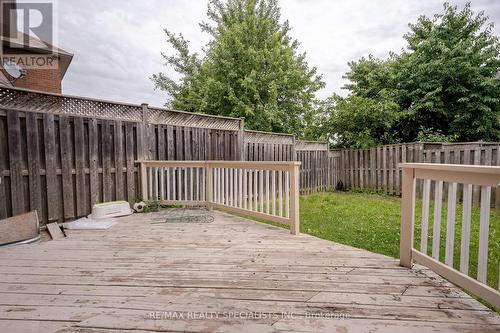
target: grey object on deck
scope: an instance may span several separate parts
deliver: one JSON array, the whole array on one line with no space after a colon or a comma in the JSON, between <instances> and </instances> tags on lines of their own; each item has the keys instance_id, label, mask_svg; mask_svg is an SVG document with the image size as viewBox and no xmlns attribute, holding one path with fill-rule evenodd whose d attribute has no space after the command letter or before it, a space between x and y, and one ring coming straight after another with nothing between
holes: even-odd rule
<instances>
[{"instance_id":1,"label":"grey object on deck","mask_svg":"<svg viewBox=\"0 0 500 333\"><path fill-rule=\"evenodd\" d=\"M34 242L40 239L38 215L36 211L31 212L0 220L0 246L13 244Z\"/></svg>"},{"instance_id":2,"label":"grey object on deck","mask_svg":"<svg viewBox=\"0 0 500 333\"><path fill-rule=\"evenodd\" d=\"M195 209L191 208L189 209L179 208L176 209L169 209L161 211L155 214L156 216L152 220L151 224L172 223L210 223L214 221L214 216L204 209Z\"/></svg>"}]
</instances>

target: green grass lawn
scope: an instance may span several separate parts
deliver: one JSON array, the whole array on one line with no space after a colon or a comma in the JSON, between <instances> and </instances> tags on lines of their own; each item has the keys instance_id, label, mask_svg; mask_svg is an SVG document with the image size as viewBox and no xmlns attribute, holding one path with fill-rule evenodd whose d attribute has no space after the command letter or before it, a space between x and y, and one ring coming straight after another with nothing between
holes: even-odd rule
<instances>
[{"instance_id":1,"label":"green grass lawn","mask_svg":"<svg viewBox=\"0 0 500 333\"><path fill-rule=\"evenodd\" d=\"M332 192L330 193L319 193L301 197L300 202L301 232L329 240L397 258L399 257L400 222L400 199L395 197L374 194L343 192ZM496 289L498 288L500 253L500 210L491 210L490 225L488 267L488 285ZM477 273L477 265L479 221L479 208L473 208L470 256L469 266L470 270L469 275L475 277ZM462 207L458 205L456 215L454 263L455 268L459 268ZM440 260L444 263L446 226L446 203L442 205L442 215ZM417 202L416 208L415 233L415 248L420 249L421 202ZM430 208L429 235L428 246L430 255L432 246L433 208L432 203Z\"/></svg>"}]
</instances>

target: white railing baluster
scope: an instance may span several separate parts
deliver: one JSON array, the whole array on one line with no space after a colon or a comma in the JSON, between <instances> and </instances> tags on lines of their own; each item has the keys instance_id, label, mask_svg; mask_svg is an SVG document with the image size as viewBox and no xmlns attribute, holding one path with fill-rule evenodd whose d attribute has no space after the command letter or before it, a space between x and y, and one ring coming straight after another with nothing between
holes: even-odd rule
<instances>
[{"instance_id":1,"label":"white railing baluster","mask_svg":"<svg viewBox=\"0 0 500 333\"><path fill-rule=\"evenodd\" d=\"M257 211L258 211L259 207L258 206L258 198L259 200L258 193L258 176L259 172L258 170L254 170L254 185L253 183L254 189L254 210Z\"/></svg>"},{"instance_id":2,"label":"white railing baluster","mask_svg":"<svg viewBox=\"0 0 500 333\"><path fill-rule=\"evenodd\" d=\"M439 261L440 245L441 223L441 217L443 189L443 181L436 181L435 184L434 210L433 236L432 253L432 257Z\"/></svg>"},{"instance_id":3,"label":"white railing baluster","mask_svg":"<svg viewBox=\"0 0 500 333\"><path fill-rule=\"evenodd\" d=\"M264 175L264 171L260 169L259 174L259 187L260 193L259 191L260 208L260 212L264 212L264 178L263 180Z\"/></svg>"},{"instance_id":4,"label":"white railing baluster","mask_svg":"<svg viewBox=\"0 0 500 333\"><path fill-rule=\"evenodd\" d=\"M477 280L483 283L486 283L487 277L487 270L488 248L489 224L490 207L491 195L491 186L482 186L481 189L480 212L480 219L479 240L478 261L478 265Z\"/></svg>"},{"instance_id":5,"label":"white railing baluster","mask_svg":"<svg viewBox=\"0 0 500 333\"><path fill-rule=\"evenodd\" d=\"M177 174L177 169L178 168L174 167L172 169L172 200L178 200L177 195L177 180L176 182L177 177L176 172Z\"/></svg>"},{"instance_id":6,"label":"white railing baluster","mask_svg":"<svg viewBox=\"0 0 500 333\"><path fill-rule=\"evenodd\" d=\"M182 193L183 195L182 190L183 185L182 178L182 174L183 168L181 167L179 168L178 168L177 172L178 180L177 178L178 192L178 200L182 200L183 198Z\"/></svg>"},{"instance_id":7,"label":"white railing baluster","mask_svg":"<svg viewBox=\"0 0 500 333\"><path fill-rule=\"evenodd\" d=\"M421 240L420 249L422 253L427 253L428 232L429 218L430 193L430 187L431 181L428 179L424 181L423 188L422 210L421 231Z\"/></svg>"},{"instance_id":8,"label":"white railing baluster","mask_svg":"<svg viewBox=\"0 0 500 333\"><path fill-rule=\"evenodd\" d=\"M160 169L159 167L160 175L159 183L160 191L160 200L165 200L165 196L164 189L165 191L164 175L165 171L163 167L161 167Z\"/></svg>"},{"instance_id":9,"label":"white railing baluster","mask_svg":"<svg viewBox=\"0 0 500 333\"><path fill-rule=\"evenodd\" d=\"M229 170L228 168L224 168L224 203L225 205L229 205Z\"/></svg>"},{"instance_id":10,"label":"white railing baluster","mask_svg":"<svg viewBox=\"0 0 500 333\"><path fill-rule=\"evenodd\" d=\"M211 190L210 191L210 202L213 202L213 198L214 194L213 189L214 189L213 182L213 168L210 172L210 174L206 174L208 173L207 168L203 168L202 171L202 175L201 186L202 190L201 193L202 197L201 200L206 202L209 198L205 197L207 196L207 190ZM204 184L209 181L208 178L209 176L211 181L211 185L209 189L207 189L206 185ZM210 205L209 208L211 207Z\"/></svg>"},{"instance_id":11,"label":"white railing baluster","mask_svg":"<svg viewBox=\"0 0 500 333\"><path fill-rule=\"evenodd\" d=\"M222 172L222 168L217 168L217 201L220 205L222 202L222 176L221 178Z\"/></svg>"},{"instance_id":12,"label":"white railing baluster","mask_svg":"<svg viewBox=\"0 0 500 333\"><path fill-rule=\"evenodd\" d=\"M453 267L454 246L455 242L455 227L456 209L457 187L457 183L453 182L448 184L448 194L447 217L446 244L445 251L445 263L449 266Z\"/></svg>"},{"instance_id":13,"label":"white railing baluster","mask_svg":"<svg viewBox=\"0 0 500 333\"><path fill-rule=\"evenodd\" d=\"M234 181L233 188L233 206L236 207L238 206L238 176L237 169L233 168L232 170L233 178L233 183Z\"/></svg>"},{"instance_id":14,"label":"white railing baluster","mask_svg":"<svg viewBox=\"0 0 500 333\"><path fill-rule=\"evenodd\" d=\"M278 171L278 212L278 216L283 216L283 175L283 171L279 170L281 171Z\"/></svg>"},{"instance_id":15,"label":"white railing baluster","mask_svg":"<svg viewBox=\"0 0 500 333\"><path fill-rule=\"evenodd\" d=\"M228 178L229 178L228 191L228 203L226 203L230 206L233 206L233 190L234 186L233 181L233 169L227 169L228 173L229 173Z\"/></svg>"},{"instance_id":16,"label":"white railing baluster","mask_svg":"<svg viewBox=\"0 0 500 333\"><path fill-rule=\"evenodd\" d=\"M243 187L243 169L238 169L238 186L239 192L238 190L239 197L238 206L239 208L243 208L243 199L245 196L245 190Z\"/></svg>"},{"instance_id":17,"label":"white railing baluster","mask_svg":"<svg viewBox=\"0 0 500 333\"><path fill-rule=\"evenodd\" d=\"M183 168L183 172L182 172L184 183L184 200L187 201L188 199L188 180L187 182L188 176L188 171L187 173L188 168Z\"/></svg>"},{"instance_id":18,"label":"white railing baluster","mask_svg":"<svg viewBox=\"0 0 500 333\"><path fill-rule=\"evenodd\" d=\"M470 247L471 225L472 203L472 191L473 189L472 184L464 184L463 191L463 209L462 218L461 241L460 266L460 271L465 274L468 274L469 268Z\"/></svg>"},{"instance_id":19,"label":"white railing baluster","mask_svg":"<svg viewBox=\"0 0 500 333\"><path fill-rule=\"evenodd\" d=\"M272 179L272 187L271 191L272 195L272 215L275 215L276 213L276 198L277 194L276 189L276 171L272 170L271 173Z\"/></svg>"},{"instance_id":20,"label":"white railing baluster","mask_svg":"<svg viewBox=\"0 0 500 333\"><path fill-rule=\"evenodd\" d=\"M253 209L253 170L248 170L248 210L252 211Z\"/></svg>"},{"instance_id":21,"label":"white railing baluster","mask_svg":"<svg viewBox=\"0 0 500 333\"><path fill-rule=\"evenodd\" d=\"M269 170L265 170L265 179L266 205L266 213L269 214L270 214L270 183L269 174Z\"/></svg>"},{"instance_id":22,"label":"white railing baluster","mask_svg":"<svg viewBox=\"0 0 500 333\"><path fill-rule=\"evenodd\" d=\"M189 168L190 180L190 200L193 201L194 196L193 191L194 193L194 184L193 171L193 167Z\"/></svg>"},{"instance_id":23,"label":"white railing baluster","mask_svg":"<svg viewBox=\"0 0 500 333\"><path fill-rule=\"evenodd\" d=\"M247 186L248 182L248 173L246 169L243 169L243 209L247 210L248 204L248 190Z\"/></svg>"},{"instance_id":24,"label":"white railing baluster","mask_svg":"<svg viewBox=\"0 0 500 333\"><path fill-rule=\"evenodd\" d=\"M220 168L220 172L221 190L221 204L225 204L225 198L226 200L225 191L225 186L226 188L225 181L225 168Z\"/></svg>"},{"instance_id":25,"label":"white railing baluster","mask_svg":"<svg viewBox=\"0 0 500 333\"><path fill-rule=\"evenodd\" d=\"M217 195L218 203L222 204L222 168L217 168Z\"/></svg>"},{"instance_id":26,"label":"white railing baluster","mask_svg":"<svg viewBox=\"0 0 500 333\"><path fill-rule=\"evenodd\" d=\"M194 178L196 181L195 187L195 191L196 195L194 196L195 200L199 201L201 200L200 195L200 191L201 183L200 179L201 177L200 170L199 168L195 168L194 172L195 174Z\"/></svg>"},{"instance_id":27,"label":"white railing baluster","mask_svg":"<svg viewBox=\"0 0 500 333\"><path fill-rule=\"evenodd\" d=\"M170 169L168 166L166 169L166 200L169 201L170 199L171 184L170 175Z\"/></svg>"},{"instance_id":28,"label":"white railing baluster","mask_svg":"<svg viewBox=\"0 0 500 333\"><path fill-rule=\"evenodd\" d=\"M213 194L213 202L218 203L219 203L218 196L218 185L219 187L218 180L218 168L214 168L212 169L213 175L213 189L214 187Z\"/></svg>"},{"instance_id":29,"label":"white railing baluster","mask_svg":"<svg viewBox=\"0 0 500 333\"><path fill-rule=\"evenodd\" d=\"M287 217L288 218L290 214L289 209L290 211L290 185L289 172L285 172L285 217Z\"/></svg>"}]
</instances>

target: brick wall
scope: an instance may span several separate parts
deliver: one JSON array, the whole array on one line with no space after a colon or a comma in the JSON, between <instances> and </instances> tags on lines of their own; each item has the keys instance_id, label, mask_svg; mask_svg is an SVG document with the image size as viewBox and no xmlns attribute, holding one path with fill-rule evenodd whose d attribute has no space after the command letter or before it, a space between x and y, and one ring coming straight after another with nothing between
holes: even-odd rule
<instances>
[{"instance_id":1,"label":"brick wall","mask_svg":"<svg viewBox=\"0 0 500 333\"><path fill-rule=\"evenodd\" d=\"M34 90L52 93L61 93L62 89L61 81L62 81L60 69L56 68L57 69L26 69L26 75L13 82L14 87L24 88Z\"/></svg>"}]
</instances>

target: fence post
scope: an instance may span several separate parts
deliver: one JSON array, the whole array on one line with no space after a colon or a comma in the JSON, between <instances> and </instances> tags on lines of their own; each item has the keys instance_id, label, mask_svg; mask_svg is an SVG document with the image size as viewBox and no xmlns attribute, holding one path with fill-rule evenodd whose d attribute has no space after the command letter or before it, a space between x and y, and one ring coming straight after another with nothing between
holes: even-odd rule
<instances>
[{"instance_id":1,"label":"fence post","mask_svg":"<svg viewBox=\"0 0 500 333\"><path fill-rule=\"evenodd\" d=\"M213 204L212 206L213 200L213 196L212 198L213 192L213 169L209 163L206 163L205 170L206 174L205 178L206 184L206 205L207 209L212 210L213 208Z\"/></svg>"},{"instance_id":2,"label":"fence post","mask_svg":"<svg viewBox=\"0 0 500 333\"><path fill-rule=\"evenodd\" d=\"M236 150L237 158L235 159L242 161L246 159L246 145L244 140L245 134L245 118L241 116L240 121L240 127L237 134L237 152Z\"/></svg>"},{"instance_id":3,"label":"fence post","mask_svg":"<svg viewBox=\"0 0 500 333\"><path fill-rule=\"evenodd\" d=\"M402 177L402 188L401 211L401 221L400 244L400 265L404 267L411 268L412 266L412 252L413 244L414 222L415 198L415 190L416 186L415 175L415 170L412 168L404 167L402 163L400 166L403 166Z\"/></svg>"},{"instance_id":4,"label":"fence post","mask_svg":"<svg viewBox=\"0 0 500 333\"><path fill-rule=\"evenodd\" d=\"M290 172L290 230L291 234L298 235L300 232L300 227L299 204L299 195L300 197L299 188L299 181L300 165L300 161L291 167Z\"/></svg>"},{"instance_id":5,"label":"fence post","mask_svg":"<svg viewBox=\"0 0 500 333\"><path fill-rule=\"evenodd\" d=\"M142 108L142 122L138 124L137 143L137 151L139 160L148 160L147 151L147 147L149 146L148 127L148 104L146 103L141 104Z\"/></svg>"}]
</instances>

